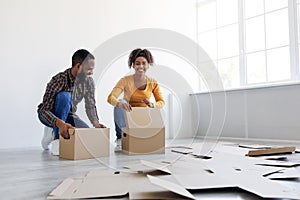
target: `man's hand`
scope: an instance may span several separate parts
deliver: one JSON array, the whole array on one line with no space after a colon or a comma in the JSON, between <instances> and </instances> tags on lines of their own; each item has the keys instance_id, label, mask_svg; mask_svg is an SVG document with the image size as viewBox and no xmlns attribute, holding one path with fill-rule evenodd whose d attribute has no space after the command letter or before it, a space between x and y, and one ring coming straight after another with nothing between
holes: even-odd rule
<instances>
[{"instance_id":1,"label":"man's hand","mask_svg":"<svg viewBox=\"0 0 300 200\"><path fill-rule=\"evenodd\" d=\"M106 126L100 123L96 120L93 122L93 126L96 128L108 128Z\"/></svg>"},{"instance_id":2,"label":"man's hand","mask_svg":"<svg viewBox=\"0 0 300 200\"><path fill-rule=\"evenodd\" d=\"M68 134L68 129L72 129L76 128L74 127L70 124L69 123L65 123L65 122L59 119L57 119L56 122L56 126L57 126L59 130L59 134L65 139L69 139L70 137L69 132Z\"/></svg>"},{"instance_id":3,"label":"man's hand","mask_svg":"<svg viewBox=\"0 0 300 200\"><path fill-rule=\"evenodd\" d=\"M152 103L147 99L143 99L142 102L144 102L148 107L153 108L154 108L154 104Z\"/></svg>"}]
</instances>

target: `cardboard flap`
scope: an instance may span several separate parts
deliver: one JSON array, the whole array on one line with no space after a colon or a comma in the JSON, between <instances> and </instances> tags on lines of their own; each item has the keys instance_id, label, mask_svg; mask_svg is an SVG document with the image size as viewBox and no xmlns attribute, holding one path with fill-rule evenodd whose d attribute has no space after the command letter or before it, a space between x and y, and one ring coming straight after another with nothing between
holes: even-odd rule
<instances>
[{"instance_id":1,"label":"cardboard flap","mask_svg":"<svg viewBox=\"0 0 300 200\"><path fill-rule=\"evenodd\" d=\"M101 178L93 177L86 178L79 187L74 194L78 198L95 198L114 197L118 197L127 195L129 192L129 187L127 183L128 181L128 177L124 177L121 173L117 175L113 174L110 176L102 176Z\"/></svg>"},{"instance_id":2,"label":"cardboard flap","mask_svg":"<svg viewBox=\"0 0 300 200\"><path fill-rule=\"evenodd\" d=\"M82 183L82 181L85 179L82 177L80 178L68 178L66 179L58 186L48 195L47 199L69 199L74 198L74 194L78 188L79 188Z\"/></svg>"},{"instance_id":3,"label":"cardboard flap","mask_svg":"<svg viewBox=\"0 0 300 200\"><path fill-rule=\"evenodd\" d=\"M74 182L75 181L71 178L68 178L66 179L56 188L48 195L52 196L61 196Z\"/></svg>"},{"instance_id":4,"label":"cardboard flap","mask_svg":"<svg viewBox=\"0 0 300 200\"><path fill-rule=\"evenodd\" d=\"M171 171L166 167L170 164L163 164L161 163L157 164L159 163L150 162L145 160L141 160L141 162L143 165L148 167L151 168L165 172L169 174L171 174Z\"/></svg>"},{"instance_id":5,"label":"cardboard flap","mask_svg":"<svg viewBox=\"0 0 300 200\"><path fill-rule=\"evenodd\" d=\"M295 162L279 161L270 160L267 160L263 161L259 161L255 164L257 165L270 166L285 167L295 167L300 165L300 162Z\"/></svg>"},{"instance_id":6,"label":"cardboard flap","mask_svg":"<svg viewBox=\"0 0 300 200\"><path fill-rule=\"evenodd\" d=\"M285 179L298 178L300 177L300 173L294 168L286 168L288 169L284 169L278 170L275 172L266 176L267 178L272 179Z\"/></svg>"},{"instance_id":7,"label":"cardboard flap","mask_svg":"<svg viewBox=\"0 0 300 200\"><path fill-rule=\"evenodd\" d=\"M144 160L143 161L142 159L140 164L131 165L129 166L125 166L122 168L128 169L130 172L143 174L150 173L156 171L160 171L169 174L171 174L171 171L166 167L170 164L160 164Z\"/></svg>"},{"instance_id":8,"label":"cardboard flap","mask_svg":"<svg viewBox=\"0 0 300 200\"><path fill-rule=\"evenodd\" d=\"M142 174L134 174L134 181L132 181L132 186L129 193L129 199L147 199L147 200L151 199L155 199L155 200L159 199L163 199L167 200L167 199L171 200L180 199L187 199L173 192L151 183L147 177ZM157 176L164 180L177 183L177 181L170 175L166 175L162 176Z\"/></svg>"},{"instance_id":9,"label":"cardboard flap","mask_svg":"<svg viewBox=\"0 0 300 200\"><path fill-rule=\"evenodd\" d=\"M151 183L155 185L159 186L175 193L191 199L196 199L193 195L182 186L172 182L165 180L164 180L160 178L149 175L147 175L148 178Z\"/></svg>"},{"instance_id":10,"label":"cardboard flap","mask_svg":"<svg viewBox=\"0 0 300 200\"><path fill-rule=\"evenodd\" d=\"M117 173L111 170L106 170L104 171L97 171L84 177L76 179L68 178L50 193L47 199L69 199L94 198L115 197L119 197L127 195L129 192L129 188L128 181L129 177L127 174Z\"/></svg>"},{"instance_id":11,"label":"cardboard flap","mask_svg":"<svg viewBox=\"0 0 300 200\"><path fill-rule=\"evenodd\" d=\"M125 112L125 117L126 127L129 128L160 128L164 127L164 125L162 117L160 111L160 109L156 108L135 107L133 107L131 112Z\"/></svg>"}]
</instances>

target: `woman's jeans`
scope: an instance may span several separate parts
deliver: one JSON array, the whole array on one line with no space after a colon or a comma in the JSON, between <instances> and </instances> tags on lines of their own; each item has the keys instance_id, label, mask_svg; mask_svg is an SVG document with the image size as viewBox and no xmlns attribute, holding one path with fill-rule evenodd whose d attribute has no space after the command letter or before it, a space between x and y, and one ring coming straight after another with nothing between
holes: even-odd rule
<instances>
[{"instance_id":1,"label":"woman's jeans","mask_svg":"<svg viewBox=\"0 0 300 200\"><path fill-rule=\"evenodd\" d=\"M114 118L115 128L117 139L121 139L122 135L122 131L121 129L126 127L124 113L124 109L119 107L114 107Z\"/></svg>"},{"instance_id":2,"label":"woman's jeans","mask_svg":"<svg viewBox=\"0 0 300 200\"><path fill-rule=\"evenodd\" d=\"M71 113L70 111L72 102L72 98L70 93L68 92L63 91L63 92L58 93L55 98L54 115L60 119L68 123L77 128L89 128L89 126L74 113ZM53 128L54 132L54 136L55 138L59 138L59 131L57 127ZM45 125L49 127L51 127L47 122L43 121L40 117L40 115L38 115L41 122Z\"/></svg>"}]
</instances>

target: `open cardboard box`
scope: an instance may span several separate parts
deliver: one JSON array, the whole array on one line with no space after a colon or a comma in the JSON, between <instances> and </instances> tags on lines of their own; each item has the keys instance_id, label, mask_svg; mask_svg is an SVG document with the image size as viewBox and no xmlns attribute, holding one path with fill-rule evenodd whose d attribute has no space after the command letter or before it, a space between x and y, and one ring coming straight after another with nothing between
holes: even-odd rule
<instances>
[{"instance_id":1,"label":"open cardboard box","mask_svg":"<svg viewBox=\"0 0 300 200\"><path fill-rule=\"evenodd\" d=\"M110 142L109 137L109 128L77 128L73 129L69 129L70 139L60 138L59 153L60 158L75 160L94 158L103 157L109 156L109 146Z\"/></svg>"},{"instance_id":2,"label":"open cardboard box","mask_svg":"<svg viewBox=\"0 0 300 200\"><path fill-rule=\"evenodd\" d=\"M165 128L161 114L159 109L155 108L133 107L131 112L125 112L125 116L126 128L122 128L122 149L124 153L131 154L142 154L165 153Z\"/></svg>"}]
</instances>

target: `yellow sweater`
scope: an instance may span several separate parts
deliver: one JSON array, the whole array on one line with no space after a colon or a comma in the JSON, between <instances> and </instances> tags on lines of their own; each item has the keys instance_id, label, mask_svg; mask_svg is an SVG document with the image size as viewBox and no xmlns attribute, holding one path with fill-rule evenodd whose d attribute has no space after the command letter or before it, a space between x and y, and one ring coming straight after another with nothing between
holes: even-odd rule
<instances>
[{"instance_id":1,"label":"yellow sweater","mask_svg":"<svg viewBox=\"0 0 300 200\"><path fill-rule=\"evenodd\" d=\"M107 100L111 105L116 106L118 102L118 98L123 91L124 95L123 99L124 99L133 107L147 107L147 105L141 100L146 99L150 99L152 92L153 94L156 102L154 103L154 107L159 108L163 107L164 105L164 100L159 86L157 82L157 81L150 77L147 77L147 84L145 89L143 90L137 89L134 83L134 75L129 75L120 79L109 95Z\"/></svg>"}]
</instances>

